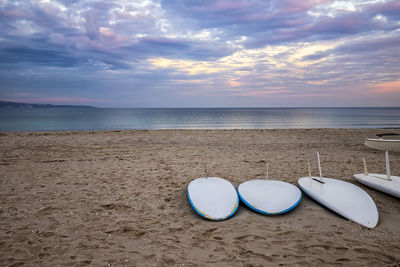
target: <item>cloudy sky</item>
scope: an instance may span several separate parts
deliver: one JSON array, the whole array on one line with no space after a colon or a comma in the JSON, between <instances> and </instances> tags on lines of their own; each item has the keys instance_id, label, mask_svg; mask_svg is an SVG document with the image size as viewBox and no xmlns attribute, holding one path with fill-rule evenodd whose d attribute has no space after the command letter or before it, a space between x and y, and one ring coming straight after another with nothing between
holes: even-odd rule
<instances>
[{"instance_id":1,"label":"cloudy sky","mask_svg":"<svg viewBox=\"0 0 400 267\"><path fill-rule=\"evenodd\" d=\"M364 1L294 0L200 0L114 0L100 1L78 0L0 0L0 99L10 101L61 104L85 104L103 107L266 107L329 106L400 106L400 1L368 0Z\"/></svg>"}]
</instances>

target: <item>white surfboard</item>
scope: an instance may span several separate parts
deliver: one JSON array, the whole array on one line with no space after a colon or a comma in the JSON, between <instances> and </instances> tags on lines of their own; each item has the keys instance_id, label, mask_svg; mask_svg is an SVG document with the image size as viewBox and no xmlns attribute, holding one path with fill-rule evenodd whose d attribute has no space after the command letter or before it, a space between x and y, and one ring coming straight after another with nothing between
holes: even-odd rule
<instances>
[{"instance_id":1,"label":"white surfboard","mask_svg":"<svg viewBox=\"0 0 400 267\"><path fill-rule=\"evenodd\" d=\"M239 202L239 197L233 185L228 181L222 178L214 177L208 177L206 178L197 178L189 183L187 190L189 201L195 211L201 216L210 220L224 220L230 218L237 210Z\"/></svg>"},{"instance_id":2,"label":"white surfboard","mask_svg":"<svg viewBox=\"0 0 400 267\"><path fill-rule=\"evenodd\" d=\"M376 205L372 198L363 190L359 187L351 183L336 179L328 178L324 178L322 175L319 153L317 151L317 156L319 173L319 177L311 176L310 166L308 163L309 169L309 177L305 177L299 178L298 183L301 189L310 197L324 206L331 210L352 221L370 228L376 227L379 217Z\"/></svg>"},{"instance_id":3,"label":"white surfboard","mask_svg":"<svg viewBox=\"0 0 400 267\"><path fill-rule=\"evenodd\" d=\"M372 138L366 138L364 144L369 147L378 150L387 151L400 152L400 140L396 140L379 138L380 139Z\"/></svg>"},{"instance_id":4,"label":"white surfboard","mask_svg":"<svg viewBox=\"0 0 400 267\"><path fill-rule=\"evenodd\" d=\"M324 206L333 211L350 220L370 228L376 227L378 220L378 211L374 201L372 199L366 192L356 185L340 180L328 178L323 178L323 182L320 181L320 177L303 177L298 180L300 188L310 197Z\"/></svg>"},{"instance_id":5,"label":"white surfboard","mask_svg":"<svg viewBox=\"0 0 400 267\"><path fill-rule=\"evenodd\" d=\"M386 167L386 174L380 174L368 173L367 166L365 159L363 157L364 167L364 173L360 174L355 174L354 177L357 181L375 189L379 190L386 193L396 197L400 198L400 176L392 176L391 174L389 162L389 156L387 151L385 151Z\"/></svg>"},{"instance_id":6,"label":"white surfboard","mask_svg":"<svg viewBox=\"0 0 400 267\"><path fill-rule=\"evenodd\" d=\"M272 180L251 180L243 183L238 186L238 191L240 199L250 208L260 213L270 215L281 214L289 211L296 207L300 203L302 194L300 190L294 185L282 181Z\"/></svg>"},{"instance_id":7,"label":"white surfboard","mask_svg":"<svg viewBox=\"0 0 400 267\"><path fill-rule=\"evenodd\" d=\"M381 174L376 174L371 173L367 174L355 174L354 177L357 181L370 187L381 191L396 197L400 199L400 177L398 176L391 176L391 180L387 180L387 175Z\"/></svg>"}]
</instances>

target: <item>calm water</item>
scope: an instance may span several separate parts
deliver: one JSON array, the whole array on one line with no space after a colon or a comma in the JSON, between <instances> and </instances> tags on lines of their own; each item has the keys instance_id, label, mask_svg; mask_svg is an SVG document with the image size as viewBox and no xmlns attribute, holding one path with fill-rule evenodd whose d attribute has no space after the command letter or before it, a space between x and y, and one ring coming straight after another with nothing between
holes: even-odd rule
<instances>
[{"instance_id":1,"label":"calm water","mask_svg":"<svg viewBox=\"0 0 400 267\"><path fill-rule=\"evenodd\" d=\"M291 128L400 128L400 108L203 108L197 108L123 109L81 108L34 108L32 109L0 109L0 131L41 131L76 130L101 130L134 129L268 129Z\"/></svg>"}]
</instances>

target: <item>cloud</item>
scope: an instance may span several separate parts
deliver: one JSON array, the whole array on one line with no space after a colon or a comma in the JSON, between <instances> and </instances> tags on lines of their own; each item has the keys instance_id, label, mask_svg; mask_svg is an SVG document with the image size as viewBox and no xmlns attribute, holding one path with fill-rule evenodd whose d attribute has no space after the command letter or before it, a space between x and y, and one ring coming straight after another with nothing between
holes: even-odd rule
<instances>
[{"instance_id":1,"label":"cloud","mask_svg":"<svg viewBox=\"0 0 400 267\"><path fill-rule=\"evenodd\" d=\"M236 38L246 35L247 39L243 44L246 48L258 48L270 44L289 43L287 42L333 39L346 35L353 35L365 32L371 32L379 30L393 29L393 24L387 21L376 19L377 14L388 15L389 6L396 9L397 5L389 3L376 3L372 5L360 5L354 10L341 10L334 6L336 2L328 1L253 1L187 1L162 1L162 6L170 13L182 18L182 23L189 24L194 28L223 29L221 40ZM327 15L330 11L334 15Z\"/></svg>"},{"instance_id":2,"label":"cloud","mask_svg":"<svg viewBox=\"0 0 400 267\"><path fill-rule=\"evenodd\" d=\"M234 92L233 95L238 96L256 97L268 95L275 94L282 94L294 92L291 90L281 89L275 90L271 90L267 89L265 90L252 91L244 92Z\"/></svg>"},{"instance_id":3,"label":"cloud","mask_svg":"<svg viewBox=\"0 0 400 267\"><path fill-rule=\"evenodd\" d=\"M5 98L25 93L39 93L43 96L47 93L51 101L66 97L73 99L91 99L90 95L102 95L101 99L112 98L114 102L136 105L169 99L171 103L194 103L198 101L225 101L224 96L239 101L240 97L252 99L259 104L262 98L267 105L275 97L284 102L284 97L311 96L320 97L331 95L339 96L367 92L360 89L397 80L400 74L400 59L398 51L400 40L400 4L396 1L333 1L305 0L265 1L221 0L185 1L181 0L141 1L112 0L108 1L65 0L53 1L5 1L0 2L0 97ZM190 101L189 96L198 97Z\"/></svg>"},{"instance_id":4,"label":"cloud","mask_svg":"<svg viewBox=\"0 0 400 267\"><path fill-rule=\"evenodd\" d=\"M371 89L369 91L373 93L384 94L400 94L400 79L397 79L399 80L384 82L376 84L370 86ZM400 101L400 96L399 99Z\"/></svg>"},{"instance_id":5,"label":"cloud","mask_svg":"<svg viewBox=\"0 0 400 267\"><path fill-rule=\"evenodd\" d=\"M28 62L41 65L49 65L53 66L66 67L75 66L79 63L79 59L71 57L61 52L56 50L42 49L38 49L26 47L8 47L0 49L0 63L11 63Z\"/></svg>"},{"instance_id":6,"label":"cloud","mask_svg":"<svg viewBox=\"0 0 400 267\"><path fill-rule=\"evenodd\" d=\"M374 3L376 4L367 5L367 10L372 13L375 14L380 14L386 17L397 20L400 18L400 2L398 1L393 0L393 1Z\"/></svg>"},{"instance_id":7,"label":"cloud","mask_svg":"<svg viewBox=\"0 0 400 267\"><path fill-rule=\"evenodd\" d=\"M8 2L0 10L3 15L2 24L8 26L7 39L18 39L19 45L23 39L32 49L51 46L62 51L63 46L78 53L108 53L108 63L115 62L118 69L118 57L123 56L128 62L158 55L167 55L200 60L222 58L243 48L260 48L270 44L282 44L300 41L321 40L339 38L344 35L352 35L386 29L396 30L395 24L375 18L378 14L391 17L399 6L395 3L364 5L354 12L343 12L335 16L313 16L311 12L332 5L330 1L256 1L188 1L172 0L159 3L147 2L143 5L139 2L111 1L104 2L68 1L43 3L22 1ZM100 56L95 60L101 60Z\"/></svg>"}]
</instances>

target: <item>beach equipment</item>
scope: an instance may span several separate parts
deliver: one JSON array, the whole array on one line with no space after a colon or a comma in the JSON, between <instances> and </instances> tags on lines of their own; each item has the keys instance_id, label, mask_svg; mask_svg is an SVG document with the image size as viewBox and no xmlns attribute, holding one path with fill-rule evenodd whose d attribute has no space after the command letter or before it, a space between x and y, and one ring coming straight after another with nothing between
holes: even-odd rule
<instances>
[{"instance_id":1,"label":"beach equipment","mask_svg":"<svg viewBox=\"0 0 400 267\"><path fill-rule=\"evenodd\" d=\"M269 180L268 175L268 163L267 166L267 180L259 179L247 181L238 186L238 193L240 198L248 207L257 212L269 215L281 214L289 211L296 207L300 203L302 194L298 187L286 182L275 180Z\"/></svg>"},{"instance_id":2,"label":"beach equipment","mask_svg":"<svg viewBox=\"0 0 400 267\"><path fill-rule=\"evenodd\" d=\"M386 174L382 174L368 173L367 166L365 159L363 157L364 169L364 173L354 174L354 178L359 182L368 186L386 193L396 197L400 198L400 176L392 176L390 171L389 158L388 151L385 151L386 169Z\"/></svg>"},{"instance_id":3,"label":"beach equipment","mask_svg":"<svg viewBox=\"0 0 400 267\"><path fill-rule=\"evenodd\" d=\"M400 152L400 139L383 139L384 136L400 136L400 134L392 133L388 133L390 134L378 134L376 135L380 138L366 138L364 144L369 147L375 149L379 150L386 151Z\"/></svg>"},{"instance_id":4,"label":"beach equipment","mask_svg":"<svg viewBox=\"0 0 400 267\"><path fill-rule=\"evenodd\" d=\"M228 181L222 178L214 177L207 177L198 178L190 182L187 188L187 192L190 204L199 215L210 220L224 220L230 218L237 210L239 202L239 198L233 185Z\"/></svg>"},{"instance_id":5,"label":"beach equipment","mask_svg":"<svg viewBox=\"0 0 400 267\"><path fill-rule=\"evenodd\" d=\"M322 205L344 217L352 221L373 229L378 224L378 211L374 201L366 192L359 187L351 183L336 179L323 177L321 167L319 154L317 151L317 156L319 173L319 177L311 176L311 172L309 167L309 176L300 178L298 181L300 188L310 197Z\"/></svg>"}]
</instances>

